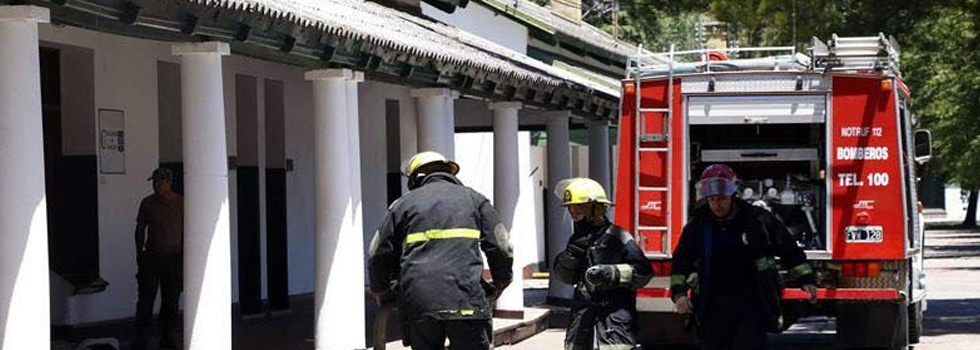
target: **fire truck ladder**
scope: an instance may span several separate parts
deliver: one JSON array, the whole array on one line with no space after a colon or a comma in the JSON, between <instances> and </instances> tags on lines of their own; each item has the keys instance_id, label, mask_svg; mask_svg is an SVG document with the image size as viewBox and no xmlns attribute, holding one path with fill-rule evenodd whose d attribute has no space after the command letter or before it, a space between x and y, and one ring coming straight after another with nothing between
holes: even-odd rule
<instances>
[{"instance_id":1,"label":"fire truck ladder","mask_svg":"<svg viewBox=\"0 0 980 350\"><path fill-rule=\"evenodd\" d=\"M877 70L888 71L897 76L901 76L900 63L900 48L896 40L892 37L886 37L882 32L878 36L858 37L840 37L835 34L826 44L814 37L811 42L811 53L813 57L811 69L822 68L843 71Z\"/></svg>"},{"instance_id":2,"label":"fire truck ladder","mask_svg":"<svg viewBox=\"0 0 980 350\"><path fill-rule=\"evenodd\" d=\"M645 65L642 59L642 46L638 50L638 54L632 74L635 81L635 107L636 128L633 148L634 166L633 172L635 185L633 194L634 208L634 222L637 240L647 253L647 257L658 258L668 258L672 255L670 251L671 241L671 229L669 220L671 211L670 195L673 152L671 142L670 128L674 113L673 108L674 80L674 46L671 44L671 50L666 60L667 72L666 106L647 107L642 105L642 88L643 72L657 64ZM663 226L645 226L641 224L641 196L645 193L662 193L662 208L666 210L666 214L662 216L664 220ZM641 178L642 167L640 162L642 153L665 154L664 176L654 183L650 184L641 183ZM646 251L645 244L646 237L643 232L662 232L660 250ZM647 133L647 115L661 115L661 133ZM659 147L650 147L650 143L666 145Z\"/></svg>"}]
</instances>

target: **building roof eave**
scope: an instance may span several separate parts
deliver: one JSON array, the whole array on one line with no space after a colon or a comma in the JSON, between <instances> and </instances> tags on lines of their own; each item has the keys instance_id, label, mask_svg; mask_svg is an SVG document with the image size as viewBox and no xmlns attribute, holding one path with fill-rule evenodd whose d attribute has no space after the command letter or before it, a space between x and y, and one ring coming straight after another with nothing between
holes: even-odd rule
<instances>
[{"instance_id":1,"label":"building roof eave","mask_svg":"<svg viewBox=\"0 0 980 350\"><path fill-rule=\"evenodd\" d=\"M185 0L148 3L131 23L123 22L125 9L108 6L111 0L72 0L69 7L45 2L39 4L51 8L54 22L123 35L167 41L190 41L217 40L229 42L236 54L311 68L346 67L364 71L371 77L412 86L442 86L455 89L465 94L499 100L514 99L536 106L557 109L580 108L584 106L600 106L581 112L597 117L608 117L610 109L618 105L618 92L597 90L592 82L552 67L461 30L362 0L340 0L328 2L301 0L271 2L267 0Z\"/></svg>"}]
</instances>

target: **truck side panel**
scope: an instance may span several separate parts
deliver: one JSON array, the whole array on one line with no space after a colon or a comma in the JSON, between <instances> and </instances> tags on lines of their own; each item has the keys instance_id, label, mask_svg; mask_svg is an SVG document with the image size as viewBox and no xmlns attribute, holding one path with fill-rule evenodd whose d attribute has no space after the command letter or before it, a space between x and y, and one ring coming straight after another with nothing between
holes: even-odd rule
<instances>
[{"instance_id":1,"label":"truck side panel","mask_svg":"<svg viewBox=\"0 0 980 350\"><path fill-rule=\"evenodd\" d=\"M685 146L682 101L680 79L675 79L672 105L674 110L669 118L667 113L650 111L642 113L643 121L643 135L663 135L665 125L669 136L667 141L646 141L639 144L644 151L639 153L639 177L635 172L636 166L634 157L638 125L636 115L636 97L633 82L624 82L620 121L619 144L619 167L617 182L615 223L633 232L644 251L651 254L663 253L670 254L678 240L684 221L686 183L684 173L684 162ZM657 80L641 82L641 107L646 108L668 108L668 80ZM640 191L638 205L635 199L637 186L652 189L665 187L668 191ZM670 241L665 243L668 227L670 231ZM639 211L639 224L633 214ZM665 152L669 145L671 152Z\"/></svg>"}]
</instances>

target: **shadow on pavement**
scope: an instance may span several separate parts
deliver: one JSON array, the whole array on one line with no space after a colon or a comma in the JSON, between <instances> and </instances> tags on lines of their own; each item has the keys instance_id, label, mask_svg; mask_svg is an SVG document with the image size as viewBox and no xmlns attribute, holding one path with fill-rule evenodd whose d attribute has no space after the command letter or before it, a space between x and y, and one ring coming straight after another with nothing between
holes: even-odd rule
<instances>
[{"instance_id":1,"label":"shadow on pavement","mask_svg":"<svg viewBox=\"0 0 980 350\"><path fill-rule=\"evenodd\" d=\"M952 245L934 246L927 248L926 257L927 259L932 258L955 258L976 257L980 257L980 243L976 244L958 245Z\"/></svg>"},{"instance_id":2,"label":"shadow on pavement","mask_svg":"<svg viewBox=\"0 0 980 350\"><path fill-rule=\"evenodd\" d=\"M976 334L980 333L980 299L953 299L949 300L928 300L928 309L925 314L923 335L928 336L959 334Z\"/></svg>"}]
</instances>

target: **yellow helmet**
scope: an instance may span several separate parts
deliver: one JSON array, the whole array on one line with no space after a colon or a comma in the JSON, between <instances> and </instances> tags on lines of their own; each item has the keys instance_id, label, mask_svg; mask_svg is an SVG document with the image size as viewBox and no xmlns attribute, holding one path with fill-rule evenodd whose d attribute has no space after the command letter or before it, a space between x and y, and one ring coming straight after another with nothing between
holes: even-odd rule
<instances>
[{"instance_id":1,"label":"yellow helmet","mask_svg":"<svg viewBox=\"0 0 980 350\"><path fill-rule=\"evenodd\" d=\"M454 162L447 159L446 157L439 153L431 151L425 151L417 154L405 161L402 166L402 171L404 175L410 177L423 166L434 163L442 163L448 166L453 175L457 174L459 170L459 166Z\"/></svg>"},{"instance_id":2,"label":"yellow helmet","mask_svg":"<svg viewBox=\"0 0 980 350\"><path fill-rule=\"evenodd\" d=\"M555 189L555 194L561 198L564 206L594 202L601 203L607 205L612 205L612 203L608 198L605 191L599 183L589 178L571 178L559 182Z\"/></svg>"}]
</instances>

